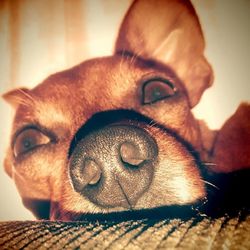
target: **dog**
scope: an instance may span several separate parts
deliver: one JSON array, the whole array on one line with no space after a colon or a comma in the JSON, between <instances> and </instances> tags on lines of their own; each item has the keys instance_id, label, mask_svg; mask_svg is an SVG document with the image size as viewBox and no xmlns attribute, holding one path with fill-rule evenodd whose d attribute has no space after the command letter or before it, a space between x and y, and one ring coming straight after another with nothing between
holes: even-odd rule
<instances>
[{"instance_id":1,"label":"dog","mask_svg":"<svg viewBox=\"0 0 250 250\"><path fill-rule=\"evenodd\" d=\"M204 56L205 44L200 24L194 8L189 1L179 0L152 0L146 1L138 0L133 2L121 25L113 56L88 60L70 69L51 75L40 84L33 89L21 88L10 91L2 97L16 109L9 149L4 164L7 174L13 178L25 205L38 218L54 220L78 220L80 215L117 213L127 211L138 211L175 206L182 207L202 202L210 197L209 189L226 191L231 190L227 176L243 170L243 178L250 165L250 109L247 103L242 104L233 116L225 124L220 131L211 131L201 122L195 119L191 110L199 101L204 91L213 84L212 68ZM219 187L222 175L227 184Z\"/></svg>"}]
</instances>

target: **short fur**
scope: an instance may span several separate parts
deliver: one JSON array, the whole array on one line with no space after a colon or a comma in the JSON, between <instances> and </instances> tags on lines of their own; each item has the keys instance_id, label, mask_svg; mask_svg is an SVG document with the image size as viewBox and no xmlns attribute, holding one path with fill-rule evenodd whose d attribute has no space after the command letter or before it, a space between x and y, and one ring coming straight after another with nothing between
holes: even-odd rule
<instances>
[{"instance_id":1,"label":"short fur","mask_svg":"<svg viewBox=\"0 0 250 250\"><path fill-rule=\"evenodd\" d=\"M250 132L250 109L248 104L243 104L236 113L219 132L210 131L193 117L191 110L199 101L204 90L212 85L213 75L211 67L203 55L205 45L200 25L196 13L189 1L179 0L151 0L147 1L139 0L133 3L126 15L120 29L115 48L114 56L92 59L65 71L57 73L49 77L36 87L30 90L23 88L10 91L3 96L16 109L11 138L11 144L5 160L5 170L14 180L25 205L39 218L73 220L77 218L74 214L100 213L157 208L166 206L195 204L208 196L208 181L204 172L217 172L226 173L250 167L250 148L249 144ZM76 191L69 174L70 162L75 148L80 139L75 135L98 115L104 115L106 126L112 125L112 114L121 118L118 123L127 126L135 126L144 131L155 140L158 150L153 176L150 184L132 206L127 197L129 208L124 205L113 206L111 197L106 199L107 205L101 206L98 202L94 202L85 195ZM157 99L145 104L145 83L151 81L171 84L173 95ZM39 143L25 152L18 153L19 148L17 142L22 134L30 129L39 135ZM131 189L123 186L122 191L132 196ZM103 157L104 165L112 159ZM115 187L114 195L123 196L118 192ZM123 172L116 175L121 178ZM137 189L138 183L133 183Z\"/></svg>"}]
</instances>

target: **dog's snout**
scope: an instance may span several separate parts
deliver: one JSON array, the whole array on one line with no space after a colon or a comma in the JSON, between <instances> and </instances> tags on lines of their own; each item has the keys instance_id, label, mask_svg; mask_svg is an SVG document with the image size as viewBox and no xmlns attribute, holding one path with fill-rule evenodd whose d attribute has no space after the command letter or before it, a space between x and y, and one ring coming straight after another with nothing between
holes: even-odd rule
<instances>
[{"instance_id":1,"label":"dog's snout","mask_svg":"<svg viewBox=\"0 0 250 250\"><path fill-rule=\"evenodd\" d=\"M136 126L128 125L111 125L92 132L80 140L71 155L69 166L70 177L75 191L79 193L93 203L101 207L106 208L119 207L132 208L143 194L150 186L154 175L154 168L157 161L158 148L155 141L148 132L143 129Z\"/></svg>"}]
</instances>

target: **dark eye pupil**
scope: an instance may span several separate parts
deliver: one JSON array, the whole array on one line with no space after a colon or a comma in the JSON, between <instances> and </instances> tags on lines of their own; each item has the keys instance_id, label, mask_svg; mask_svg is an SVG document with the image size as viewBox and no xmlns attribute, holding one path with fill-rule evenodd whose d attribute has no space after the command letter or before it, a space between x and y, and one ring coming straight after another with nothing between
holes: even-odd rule
<instances>
[{"instance_id":1,"label":"dark eye pupil","mask_svg":"<svg viewBox=\"0 0 250 250\"><path fill-rule=\"evenodd\" d=\"M153 91L153 97L155 97L156 98L161 96L161 90L159 88L155 88Z\"/></svg>"},{"instance_id":2,"label":"dark eye pupil","mask_svg":"<svg viewBox=\"0 0 250 250\"><path fill-rule=\"evenodd\" d=\"M27 139L23 141L23 147L26 149L30 149L28 148L32 147L32 143L31 140Z\"/></svg>"}]
</instances>

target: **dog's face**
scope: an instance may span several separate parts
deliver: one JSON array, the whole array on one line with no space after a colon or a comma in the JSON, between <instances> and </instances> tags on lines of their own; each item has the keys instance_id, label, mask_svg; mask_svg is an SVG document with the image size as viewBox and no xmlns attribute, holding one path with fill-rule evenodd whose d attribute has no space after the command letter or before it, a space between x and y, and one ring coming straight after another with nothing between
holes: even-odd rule
<instances>
[{"instance_id":1,"label":"dog's face","mask_svg":"<svg viewBox=\"0 0 250 250\"><path fill-rule=\"evenodd\" d=\"M121 28L114 56L87 61L69 70L52 75L32 90L22 89L11 91L4 97L16 107L16 114L14 122L10 149L5 161L5 168L8 174L13 177L25 204L39 217L45 215L37 205L47 201L50 205L50 219L74 219L73 214L135 210L172 205L191 204L203 198L206 194L203 180L200 174L200 167L193 152L201 153L203 147L198 125L190 110L199 99L202 92L211 82L211 71L202 54L204 48L199 24L189 3L180 3L176 1L152 1L152 7L156 4L155 11L165 8L164 17L168 16L170 6L173 12L183 11L196 30L192 29L198 49L194 49L194 45L183 46L179 40L184 33L189 34L182 22L183 17L172 20L177 26L168 31L169 41L164 46L168 49L172 46L174 52L178 43L183 58L176 60L175 51L165 62L161 57L149 56L153 45L144 45L143 52L139 42L143 37L143 31L137 42L134 37L131 22L135 21L134 14L139 12L141 17L148 11L152 12L151 6L138 0L131 8ZM188 83L192 79L196 89ZM131 36L128 43L126 34Z\"/></svg>"}]
</instances>

